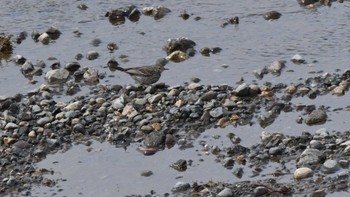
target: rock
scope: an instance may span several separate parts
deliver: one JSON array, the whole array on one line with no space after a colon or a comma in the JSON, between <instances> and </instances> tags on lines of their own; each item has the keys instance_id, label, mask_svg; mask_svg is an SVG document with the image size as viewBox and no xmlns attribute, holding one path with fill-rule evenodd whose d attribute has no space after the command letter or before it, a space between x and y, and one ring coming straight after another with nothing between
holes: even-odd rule
<instances>
[{"instance_id":1,"label":"rock","mask_svg":"<svg viewBox=\"0 0 350 197\"><path fill-rule=\"evenodd\" d=\"M268 188L261 186L259 186L255 188L254 191L254 197L258 197L268 195L266 194L270 193L270 190Z\"/></svg>"},{"instance_id":2,"label":"rock","mask_svg":"<svg viewBox=\"0 0 350 197\"><path fill-rule=\"evenodd\" d=\"M209 101L213 99L216 99L217 97L217 92L211 91L207 91L209 92L206 92L199 98L203 101Z\"/></svg>"},{"instance_id":3,"label":"rock","mask_svg":"<svg viewBox=\"0 0 350 197\"><path fill-rule=\"evenodd\" d=\"M227 188L225 188L218 193L217 196L218 197L232 197L233 195L233 191L229 188L225 187Z\"/></svg>"},{"instance_id":4,"label":"rock","mask_svg":"<svg viewBox=\"0 0 350 197\"><path fill-rule=\"evenodd\" d=\"M73 72L77 71L80 67L80 66L79 62L69 62L71 63L67 63L64 67L65 69L71 72Z\"/></svg>"},{"instance_id":5,"label":"rock","mask_svg":"<svg viewBox=\"0 0 350 197\"><path fill-rule=\"evenodd\" d=\"M202 89L202 85L198 83L191 83L188 85L188 89L193 90L198 90Z\"/></svg>"},{"instance_id":6,"label":"rock","mask_svg":"<svg viewBox=\"0 0 350 197\"><path fill-rule=\"evenodd\" d=\"M119 97L112 101L112 105L113 109L118 110L124 108L125 104L125 102L124 97L120 96L122 97Z\"/></svg>"},{"instance_id":7,"label":"rock","mask_svg":"<svg viewBox=\"0 0 350 197\"><path fill-rule=\"evenodd\" d=\"M45 32L49 35L50 39L54 40L58 39L61 34L61 32L55 27L51 27Z\"/></svg>"},{"instance_id":8,"label":"rock","mask_svg":"<svg viewBox=\"0 0 350 197\"><path fill-rule=\"evenodd\" d=\"M38 41L45 45L49 44L50 40L50 38L48 34L46 33L42 33L37 39Z\"/></svg>"},{"instance_id":9,"label":"rock","mask_svg":"<svg viewBox=\"0 0 350 197\"><path fill-rule=\"evenodd\" d=\"M330 160L326 160L323 164L321 168L321 171L327 174L329 174L334 173L340 169L338 162L335 160L334 160L328 159Z\"/></svg>"},{"instance_id":10,"label":"rock","mask_svg":"<svg viewBox=\"0 0 350 197\"><path fill-rule=\"evenodd\" d=\"M249 87L246 83L244 83L240 85L233 91L237 96L243 97L246 96L249 96L250 91Z\"/></svg>"},{"instance_id":11,"label":"rock","mask_svg":"<svg viewBox=\"0 0 350 197\"><path fill-rule=\"evenodd\" d=\"M302 152L298 159L297 166L302 167L309 167L313 169L315 168L324 162L325 158L325 156L323 152L319 150L315 149L309 149L311 148L304 150L303 154Z\"/></svg>"},{"instance_id":12,"label":"rock","mask_svg":"<svg viewBox=\"0 0 350 197\"><path fill-rule=\"evenodd\" d=\"M291 59L291 61L295 64L300 64L305 63L305 60L301 55L298 54L294 55Z\"/></svg>"},{"instance_id":13,"label":"rock","mask_svg":"<svg viewBox=\"0 0 350 197\"><path fill-rule=\"evenodd\" d=\"M320 190L313 191L310 193L310 197L326 197L326 192L322 189L318 189Z\"/></svg>"},{"instance_id":14,"label":"rock","mask_svg":"<svg viewBox=\"0 0 350 197\"><path fill-rule=\"evenodd\" d=\"M35 138L36 136L36 132L35 131L31 131L28 133L28 137L31 138Z\"/></svg>"},{"instance_id":15,"label":"rock","mask_svg":"<svg viewBox=\"0 0 350 197\"><path fill-rule=\"evenodd\" d=\"M32 63L31 62L27 60L21 67L21 72L25 77L29 76L34 70L34 67Z\"/></svg>"},{"instance_id":16,"label":"rock","mask_svg":"<svg viewBox=\"0 0 350 197\"><path fill-rule=\"evenodd\" d=\"M37 123L38 125L43 126L48 123L52 121L53 119L53 117L43 117L39 119L38 118Z\"/></svg>"},{"instance_id":17,"label":"rock","mask_svg":"<svg viewBox=\"0 0 350 197\"><path fill-rule=\"evenodd\" d=\"M137 148L137 150L146 156L154 155L157 151L157 149L155 148L149 148L141 147L141 146Z\"/></svg>"},{"instance_id":18,"label":"rock","mask_svg":"<svg viewBox=\"0 0 350 197\"><path fill-rule=\"evenodd\" d=\"M276 76L279 76L280 75L283 68L285 68L285 61L279 60L281 61L275 61L270 64L267 68L267 71Z\"/></svg>"},{"instance_id":19,"label":"rock","mask_svg":"<svg viewBox=\"0 0 350 197\"><path fill-rule=\"evenodd\" d=\"M172 187L172 192L182 192L187 190L191 188L191 185L189 183L181 182L177 182L173 188Z\"/></svg>"},{"instance_id":20,"label":"rock","mask_svg":"<svg viewBox=\"0 0 350 197\"><path fill-rule=\"evenodd\" d=\"M208 56L206 57L210 56L210 52L211 52L210 48L206 47L203 48L199 50L201 51L198 51L204 56Z\"/></svg>"},{"instance_id":21,"label":"rock","mask_svg":"<svg viewBox=\"0 0 350 197\"><path fill-rule=\"evenodd\" d=\"M263 17L264 17L265 20L275 20L279 19L282 14L276 11L270 11L266 13L265 13Z\"/></svg>"},{"instance_id":22,"label":"rock","mask_svg":"<svg viewBox=\"0 0 350 197\"><path fill-rule=\"evenodd\" d=\"M147 135L143 142L146 147L149 148L156 148L160 146L165 144L165 136L162 132L158 132L154 131Z\"/></svg>"},{"instance_id":23,"label":"rock","mask_svg":"<svg viewBox=\"0 0 350 197\"><path fill-rule=\"evenodd\" d=\"M322 150L325 146L320 142L322 141L316 140L311 140L310 143L310 148L315 149Z\"/></svg>"},{"instance_id":24,"label":"rock","mask_svg":"<svg viewBox=\"0 0 350 197\"><path fill-rule=\"evenodd\" d=\"M307 178L313 176L313 170L309 168L305 167L301 167L301 168L296 169L294 173L294 179L300 180L301 179Z\"/></svg>"},{"instance_id":25,"label":"rock","mask_svg":"<svg viewBox=\"0 0 350 197\"><path fill-rule=\"evenodd\" d=\"M10 122L6 124L5 129L5 130L9 130L18 128L19 126L17 124Z\"/></svg>"},{"instance_id":26,"label":"rock","mask_svg":"<svg viewBox=\"0 0 350 197\"><path fill-rule=\"evenodd\" d=\"M214 109L209 112L210 115L215 118L218 118L226 114L226 109L225 111L223 107L218 107Z\"/></svg>"},{"instance_id":27,"label":"rock","mask_svg":"<svg viewBox=\"0 0 350 197\"><path fill-rule=\"evenodd\" d=\"M93 68L90 68L86 70L83 75L84 82L89 85L95 85L99 83L99 74L98 70Z\"/></svg>"},{"instance_id":28,"label":"rock","mask_svg":"<svg viewBox=\"0 0 350 197\"><path fill-rule=\"evenodd\" d=\"M273 147L269 149L269 154L272 155L282 155L283 153L283 149L279 147Z\"/></svg>"},{"instance_id":29,"label":"rock","mask_svg":"<svg viewBox=\"0 0 350 197\"><path fill-rule=\"evenodd\" d=\"M153 104L153 103L157 103L162 99L164 95L162 93L158 93L158 94L151 96L148 100L149 102Z\"/></svg>"},{"instance_id":30,"label":"rock","mask_svg":"<svg viewBox=\"0 0 350 197\"><path fill-rule=\"evenodd\" d=\"M51 70L46 73L45 77L48 82L48 83L53 84L63 83L66 82L69 76L69 72L65 69L54 69L56 70Z\"/></svg>"},{"instance_id":31,"label":"rock","mask_svg":"<svg viewBox=\"0 0 350 197\"><path fill-rule=\"evenodd\" d=\"M147 16L153 16L155 20L158 20L162 18L167 14L170 12L171 12L171 10L165 7L161 6L156 6L158 7L147 7L143 8L143 14Z\"/></svg>"},{"instance_id":32,"label":"rock","mask_svg":"<svg viewBox=\"0 0 350 197\"><path fill-rule=\"evenodd\" d=\"M154 174L153 173L151 170L146 170L141 172L141 176L146 177L148 177Z\"/></svg>"},{"instance_id":33,"label":"rock","mask_svg":"<svg viewBox=\"0 0 350 197\"><path fill-rule=\"evenodd\" d=\"M86 58L89 60L94 60L98 58L99 56L98 52L94 51L90 51L86 54Z\"/></svg>"},{"instance_id":34,"label":"rock","mask_svg":"<svg viewBox=\"0 0 350 197\"><path fill-rule=\"evenodd\" d=\"M167 59L173 62L177 63L182 62L190 58L190 56L186 53L182 51L178 50L176 51L175 51L168 55L166 58Z\"/></svg>"},{"instance_id":35,"label":"rock","mask_svg":"<svg viewBox=\"0 0 350 197\"><path fill-rule=\"evenodd\" d=\"M80 109L83 105L82 101L75 101L77 102L73 102L64 107L64 110L68 111L79 110L80 110Z\"/></svg>"},{"instance_id":36,"label":"rock","mask_svg":"<svg viewBox=\"0 0 350 197\"><path fill-rule=\"evenodd\" d=\"M327 115L325 111L323 110L313 110L305 119L305 123L309 125L320 124L325 123L327 119Z\"/></svg>"},{"instance_id":37,"label":"rock","mask_svg":"<svg viewBox=\"0 0 350 197\"><path fill-rule=\"evenodd\" d=\"M13 147L20 149L26 149L30 148L31 145L26 141L21 140L16 142L13 144Z\"/></svg>"},{"instance_id":38,"label":"rock","mask_svg":"<svg viewBox=\"0 0 350 197\"><path fill-rule=\"evenodd\" d=\"M180 159L174 163L169 167L171 167L180 172L186 171L187 167L187 161L182 159Z\"/></svg>"},{"instance_id":39,"label":"rock","mask_svg":"<svg viewBox=\"0 0 350 197\"><path fill-rule=\"evenodd\" d=\"M122 9L118 9L110 11L105 14L105 17L108 17L109 22L113 25L115 25L115 26L124 24L126 20L125 18L125 14Z\"/></svg>"},{"instance_id":40,"label":"rock","mask_svg":"<svg viewBox=\"0 0 350 197\"><path fill-rule=\"evenodd\" d=\"M179 50L185 53L186 53L191 56L188 52L188 50L193 49L196 44L196 43L188 38L184 37L180 37L180 38L173 39L169 39L166 44L163 48L164 52L165 50L167 54L168 55L174 52Z\"/></svg>"}]
</instances>

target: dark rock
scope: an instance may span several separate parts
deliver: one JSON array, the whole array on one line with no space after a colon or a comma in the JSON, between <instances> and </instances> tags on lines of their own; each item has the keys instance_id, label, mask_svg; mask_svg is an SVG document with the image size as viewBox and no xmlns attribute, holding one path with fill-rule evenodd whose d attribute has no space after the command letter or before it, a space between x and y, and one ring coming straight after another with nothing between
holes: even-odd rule
<instances>
[{"instance_id":1,"label":"dark rock","mask_svg":"<svg viewBox=\"0 0 350 197\"><path fill-rule=\"evenodd\" d=\"M270 11L266 13L265 13L263 17L264 17L265 20L276 20L280 18L281 17L281 13L280 13L276 11Z\"/></svg>"},{"instance_id":2,"label":"dark rock","mask_svg":"<svg viewBox=\"0 0 350 197\"><path fill-rule=\"evenodd\" d=\"M313 110L305 119L305 123L309 125L319 124L323 124L327 119L327 115L325 111L323 110Z\"/></svg>"},{"instance_id":3,"label":"dark rock","mask_svg":"<svg viewBox=\"0 0 350 197\"><path fill-rule=\"evenodd\" d=\"M156 148L160 146L165 144L165 135L161 132L154 131L147 135L143 142L144 144L147 148Z\"/></svg>"},{"instance_id":4,"label":"dark rock","mask_svg":"<svg viewBox=\"0 0 350 197\"><path fill-rule=\"evenodd\" d=\"M196 44L196 43L188 38L182 37L174 39L169 39L166 44L163 48L164 52L165 50L168 56L169 55L173 52L179 50L186 53L189 49L193 49Z\"/></svg>"}]
</instances>

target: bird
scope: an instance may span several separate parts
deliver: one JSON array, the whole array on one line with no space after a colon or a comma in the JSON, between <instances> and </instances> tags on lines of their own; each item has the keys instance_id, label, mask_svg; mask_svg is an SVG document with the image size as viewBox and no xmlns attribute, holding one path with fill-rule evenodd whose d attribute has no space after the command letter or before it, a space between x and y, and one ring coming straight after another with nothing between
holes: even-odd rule
<instances>
[{"instance_id":1,"label":"bird","mask_svg":"<svg viewBox=\"0 0 350 197\"><path fill-rule=\"evenodd\" d=\"M150 85L157 82L160 78L162 73L164 70L168 70L165 66L168 62L168 60L164 58L159 58L154 65L148 65L137 67L127 68L123 68L118 65L114 66L115 69L121 71L130 75L135 81L137 83L141 85Z\"/></svg>"}]
</instances>

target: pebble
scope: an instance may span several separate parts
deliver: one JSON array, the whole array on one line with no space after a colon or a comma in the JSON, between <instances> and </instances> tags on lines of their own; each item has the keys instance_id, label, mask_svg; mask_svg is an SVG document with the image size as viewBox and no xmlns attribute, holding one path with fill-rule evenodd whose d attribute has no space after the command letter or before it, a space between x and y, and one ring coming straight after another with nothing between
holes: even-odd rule
<instances>
[{"instance_id":1,"label":"pebble","mask_svg":"<svg viewBox=\"0 0 350 197\"><path fill-rule=\"evenodd\" d=\"M153 173L151 170L146 170L141 172L141 176L146 177L148 177L154 174Z\"/></svg>"},{"instance_id":2,"label":"pebble","mask_svg":"<svg viewBox=\"0 0 350 197\"><path fill-rule=\"evenodd\" d=\"M321 171L327 174L329 174L334 173L340 169L338 162L335 160L334 160L328 159L330 160L326 160L323 164L321 168Z\"/></svg>"},{"instance_id":3,"label":"pebble","mask_svg":"<svg viewBox=\"0 0 350 197\"><path fill-rule=\"evenodd\" d=\"M98 52L94 51L90 51L86 54L86 58L89 60L94 60L98 58L99 56Z\"/></svg>"},{"instance_id":4,"label":"pebble","mask_svg":"<svg viewBox=\"0 0 350 197\"><path fill-rule=\"evenodd\" d=\"M68 71L65 69L54 69L56 70L51 70L46 73L45 77L48 82L48 83L53 84L61 83L66 82L69 76L69 71Z\"/></svg>"},{"instance_id":5,"label":"pebble","mask_svg":"<svg viewBox=\"0 0 350 197\"><path fill-rule=\"evenodd\" d=\"M191 185L189 183L183 182L178 182L174 185L176 186L173 186L172 191L175 192L180 192L185 191L191 188Z\"/></svg>"},{"instance_id":6,"label":"pebble","mask_svg":"<svg viewBox=\"0 0 350 197\"><path fill-rule=\"evenodd\" d=\"M314 168L325 160L325 156L323 152L319 150L315 149L305 149L301 154L298 159L297 165L301 167L307 167Z\"/></svg>"},{"instance_id":7,"label":"pebble","mask_svg":"<svg viewBox=\"0 0 350 197\"><path fill-rule=\"evenodd\" d=\"M305 63L305 60L301 55L298 54L294 55L291 59L291 61L295 64L300 64Z\"/></svg>"},{"instance_id":8,"label":"pebble","mask_svg":"<svg viewBox=\"0 0 350 197\"><path fill-rule=\"evenodd\" d=\"M227 188L225 188L218 193L217 196L218 197L232 197L233 195L233 191L229 188L225 187Z\"/></svg>"},{"instance_id":9,"label":"pebble","mask_svg":"<svg viewBox=\"0 0 350 197\"><path fill-rule=\"evenodd\" d=\"M270 193L270 190L268 188L261 186L259 186L255 188L254 191L254 196L257 197L264 196L269 193Z\"/></svg>"},{"instance_id":10,"label":"pebble","mask_svg":"<svg viewBox=\"0 0 350 197\"><path fill-rule=\"evenodd\" d=\"M326 197L326 192L322 189L318 190L317 190L310 193L310 197Z\"/></svg>"},{"instance_id":11,"label":"pebble","mask_svg":"<svg viewBox=\"0 0 350 197\"><path fill-rule=\"evenodd\" d=\"M309 125L320 124L324 123L327 119L327 115L325 111L323 110L313 110L305 119L305 123Z\"/></svg>"},{"instance_id":12,"label":"pebble","mask_svg":"<svg viewBox=\"0 0 350 197\"><path fill-rule=\"evenodd\" d=\"M6 130L15 129L19 127L17 124L10 122L6 124L5 129Z\"/></svg>"},{"instance_id":13,"label":"pebble","mask_svg":"<svg viewBox=\"0 0 350 197\"><path fill-rule=\"evenodd\" d=\"M294 173L294 178L298 180L310 177L313 175L313 170L309 168L305 167L301 167L301 168L296 169Z\"/></svg>"}]
</instances>

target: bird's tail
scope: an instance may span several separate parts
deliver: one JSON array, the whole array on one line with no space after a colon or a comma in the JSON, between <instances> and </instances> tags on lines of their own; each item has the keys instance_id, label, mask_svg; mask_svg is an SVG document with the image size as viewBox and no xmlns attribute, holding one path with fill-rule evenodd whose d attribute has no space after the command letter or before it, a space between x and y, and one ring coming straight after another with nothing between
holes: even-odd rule
<instances>
[{"instance_id":1,"label":"bird's tail","mask_svg":"<svg viewBox=\"0 0 350 197\"><path fill-rule=\"evenodd\" d=\"M118 70L124 72L125 72L125 69L119 66L119 63L114 59L112 59L108 61L107 65L110 69L114 70Z\"/></svg>"}]
</instances>

